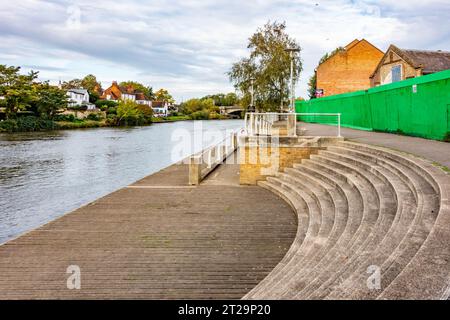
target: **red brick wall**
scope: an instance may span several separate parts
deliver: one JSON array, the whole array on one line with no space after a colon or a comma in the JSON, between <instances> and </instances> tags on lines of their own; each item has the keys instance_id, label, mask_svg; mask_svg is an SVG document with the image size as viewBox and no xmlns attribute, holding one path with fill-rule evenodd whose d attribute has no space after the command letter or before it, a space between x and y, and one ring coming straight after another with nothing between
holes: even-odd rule
<instances>
[{"instance_id":1,"label":"red brick wall","mask_svg":"<svg viewBox=\"0 0 450 320\"><path fill-rule=\"evenodd\" d=\"M365 40L361 40L357 44L342 52L336 54L320 65L317 69L317 89L324 89L324 95L327 96L360 90L364 90L371 87L370 76L374 71L384 54Z\"/></svg>"}]
</instances>

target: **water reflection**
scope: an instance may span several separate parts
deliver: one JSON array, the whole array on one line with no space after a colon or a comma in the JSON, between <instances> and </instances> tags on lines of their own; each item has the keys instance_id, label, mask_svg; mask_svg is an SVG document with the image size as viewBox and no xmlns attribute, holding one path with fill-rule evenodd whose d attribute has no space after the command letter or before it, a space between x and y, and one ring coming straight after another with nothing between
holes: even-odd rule
<instances>
[{"instance_id":1,"label":"water reflection","mask_svg":"<svg viewBox=\"0 0 450 320\"><path fill-rule=\"evenodd\" d=\"M59 216L165 167L172 163L171 155L172 149L177 142L171 140L173 130L181 128L193 133L194 122L189 121L154 125L147 127L125 128L105 128L38 133L0 134L0 243L45 223ZM242 128L242 120L230 120L228 121L206 121L202 123L203 130L222 130Z\"/></svg>"}]
</instances>

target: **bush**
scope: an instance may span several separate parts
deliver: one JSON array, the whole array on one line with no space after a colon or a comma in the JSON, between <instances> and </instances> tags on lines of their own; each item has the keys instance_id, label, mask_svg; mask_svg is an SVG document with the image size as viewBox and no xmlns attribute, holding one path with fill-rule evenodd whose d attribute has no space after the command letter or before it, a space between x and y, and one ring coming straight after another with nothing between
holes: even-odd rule
<instances>
[{"instance_id":1,"label":"bush","mask_svg":"<svg viewBox=\"0 0 450 320\"><path fill-rule=\"evenodd\" d=\"M111 114L112 115L117 115L117 107L108 107L106 111L107 115Z\"/></svg>"},{"instance_id":2,"label":"bush","mask_svg":"<svg viewBox=\"0 0 450 320\"><path fill-rule=\"evenodd\" d=\"M16 120L10 119L6 120L0 121L0 132L14 132L18 131L18 128Z\"/></svg>"},{"instance_id":3,"label":"bush","mask_svg":"<svg viewBox=\"0 0 450 320\"><path fill-rule=\"evenodd\" d=\"M89 113L89 115L85 118L88 120L95 121L99 121L103 120L103 114L98 112L94 112L96 113Z\"/></svg>"},{"instance_id":4,"label":"bush","mask_svg":"<svg viewBox=\"0 0 450 320\"><path fill-rule=\"evenodd\" d=\"M55 121L59 121L72 122L76 121L76 117L72 114L58 114L60 115L56 115L54 118Z\"/></svg>"},{"instance_id":5,"label":"bush","mask_svg":"<svg viewBox=\"0 0 450 320\"><path fill-rule=\"evenodd\" d=\"M58 122L57 127L59 129L69 129L88 128L92 128L103 127L107 125L105 122L94 121L88 120L84 120L86 121L68 122Z\"/></svg>"},{"instance_id":6,"label":"bush","mask_svg":"<svg viewBox=\"0 0 450 320\"><path fill-rule=\"evenodd\" d=\"M117 115L113 114L108 114L106 120L106 124L109 126L117 126L118 120L118 119Z\"/></svg>"},{"instance_id":7,"label":"bush","mask_svg":"<svg viewBox=\"0 0 450 320\"><path fill-rule=\"evenodd\" d=\"M216 112L211 112L209 115L209 119L217 120L218 119L223 119L223 116Z\"/></svg>"},{"instance_id":8,"label":"bush","mask_svg":"<svg viewBox=\"0 0 450 320\"><path fill-rule=\"evenodd\" d=\"M53 130L57 128L57 126L54 121L40 118L33 116L23 116L25 117L20 117L16 119L11 119L0 122L0 131L5 132L28 132L46 130Z\"/></svg>"},{"instance_id":9,"label":"bush","mask_svg":"<svg viewBox=\"0 0 450 320\"><path fill-rule=\"evenodd\" d=\"M85 111L87 110L87 106L85 105L80 105L82 106L75 105L77 106L72 106L67 108L68 110L79 111Z\"/></svg>"},{"instance_id":10,"label":"bush","mask_svg":"<svg viewBox=\"0 0 450 320\"><path fill-rule=\"evenodd\" d=\"M209 112L204 110L200 111L197 111L192 113L190 116L192 120L208 120L209 118Z\"/></svg>"},{"instance_id":11,"label":"bush","mask_svg":"<svg viewBox=\"0 0 450 320\"><path fill-rule=\"evenodd\" d=\"M114 108L117 107L117 103L115 101L107 100L97 100L95 103L96 107L101 110L104 111L110 108Z\"/></svg>"}]
</instances>

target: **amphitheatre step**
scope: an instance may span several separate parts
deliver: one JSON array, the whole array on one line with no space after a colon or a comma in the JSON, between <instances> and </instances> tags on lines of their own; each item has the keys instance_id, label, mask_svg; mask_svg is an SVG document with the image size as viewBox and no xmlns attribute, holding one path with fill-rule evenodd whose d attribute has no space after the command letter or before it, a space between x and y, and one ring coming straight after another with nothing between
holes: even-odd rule
<instances>
[{"instance_id":1,"label":"amphitheatre step","mask_svg":"<svg viewBox=\"0 0 450 320\"><path fill-rule=\"evenodd\" d=\"M276 268L244 298L249 299L356 299L428 298L445 299L450 295L450 176L427 161L397 151L345 141L329 147L293 166L259 184L277 194L291 204L298 217L299 224L296 239L286 255ZM381 288L370 289L367 284L369 266L379 267L381 278Z\"/></svg>"},{"instance_id":2,"label":"amphitheatre step","mask_svg":"<svg viewBox=\"0 0 450 320\"><path fill-rule=\"evenodd\" d=\"M359 172L355 173L363 176L373 184L374 192L381 201L375 209L379 212L373 211L369 211L358 230L357 236L353 238L349 247L344 247L337 245L336 250L339 252L345 252L345 255L340 257L338 254L332 254L335 258L327 268L316 268L315 273L315 277L302 292L297 293L296 297L301 298L309 297L315 290L317 295L324 295L328 292L321 290L316 290L320 284L327 279L329 281L334 281L343 279L345 275L354 270L349 267L361 250L368 251L368 241L373 237L370 232L377 229L379 223L383 226L382 230L389 228L392 221L392 212L386 214L386 209L391 208L395 211L395 198L392 193L388 193L386 186L378 177L369 172L362 174L358 168L354 168L337 163L333 163L331 168L337 168L340 164L340 168L335 170L342 170L348 174L356 174L351 171ZM315 157L309 161L316 161L319 159ZM361 193L363 194L367 193L367 190Z\"/></svg>"},{"instance_id":3,"label":"amphitheatre step","mask_svg":"<svg viewBox=\"0 0 450 320\"><path fill-rule=\"evenodd\" d=\"M371 255L359 255L357 260L358 268L354 270L353 274L337 287L330 297L351 298L355 291L359 297L363 296L362 291L366 291L364 298L368 298L372 296L376 296L379 292L373 290L369 290L366 283L367 275L366 273L369 266L380 266L382 270L382 287L387 285L398 273L392 270L389 273L384 270L389 267L390 256L396 252L398 246L400 246L414 222L418 208L413 193L406 185L402 186L399 179L385 171L384 174L391 182L395 182L394 184L399 202L398 206L401 210L397 212L394 222L389 230L374 251L368 251ZM343 156L332 152L324 152L323 155L340 162L351 163L362 168L371 169L370 165L363 160L358 160L347 155ZM373 170L373 172L383 173L381 166Z\"/></svg>"}]
</instances>

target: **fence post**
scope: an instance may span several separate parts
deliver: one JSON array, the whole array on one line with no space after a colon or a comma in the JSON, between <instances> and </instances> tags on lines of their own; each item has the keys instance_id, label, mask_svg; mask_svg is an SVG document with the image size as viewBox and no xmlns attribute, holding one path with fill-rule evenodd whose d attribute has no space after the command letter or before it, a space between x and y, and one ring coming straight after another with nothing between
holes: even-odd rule
<instances>
[{"instance_id":1,"label":"fence post","mask_svg":"<svg viewBox=\"0 0 450 320\"><path fill-rule=\"evenodd\" d=\"M200 157L195 155L190 157L189 168L189 184L192 185L197 185L200 183L201 179L201 174Z\"/></svg>"},{"instance_id":2,"label":"fence post","mask_svg":"<svg viewBox=\"0 0 450 320\"><path fill-rule=\"evenodd\" d=\"M338 113L338 137L341 137L341 113Z\"/></svg>"},{"instance_id":3,"label":"fence post","mask_svg":"<svg viewBox=\"0 0 450 320\"><path fill-rule=\"evenodd\" d=\"M287 119L287 135L291 137L295 137L297 135L296 132L296 114L288 114Z\"/></svg>"}]
</instances>

